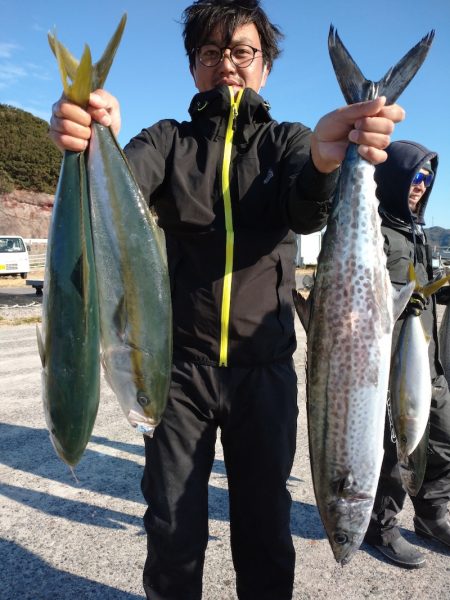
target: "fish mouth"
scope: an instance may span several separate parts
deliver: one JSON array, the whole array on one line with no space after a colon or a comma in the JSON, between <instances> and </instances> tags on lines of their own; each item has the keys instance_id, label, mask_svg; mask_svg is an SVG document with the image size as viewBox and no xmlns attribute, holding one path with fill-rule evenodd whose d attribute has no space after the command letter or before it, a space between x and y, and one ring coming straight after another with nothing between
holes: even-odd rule
<instances>
[{"instance_id":1,"label":"fish mouth","mask_svg":"<svg viewBox=\"0 0 450 600\"><path fill-rule=\"evenodd\" d=\"M344 530L340 530L333 533L330 540L333 553L335 560L342 565L348 564L359 546L358 542L352 538L350 533Z\"/></svg>"},{"instance_id":2,"label":"fish mouth","mask_svg":"<svg viewBox=\"0 0 450 600\"><path fill-rule=\"evenodd\" d=\"M127 418L131 425L139 432L152 438L156 427L159 423L159 421L143 415L138 412L134 410L130 410L127 415Z\"/></svg>"}]
</instances>

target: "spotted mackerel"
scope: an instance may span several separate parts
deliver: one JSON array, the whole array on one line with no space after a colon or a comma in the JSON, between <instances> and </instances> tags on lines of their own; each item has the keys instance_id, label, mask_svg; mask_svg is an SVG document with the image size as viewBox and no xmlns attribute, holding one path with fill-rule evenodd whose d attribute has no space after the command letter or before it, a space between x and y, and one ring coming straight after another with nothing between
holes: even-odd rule
<instances>
[{"instance_id":1,"label":"spotted mackerel","mask_svg":"<svg viewBox=\"0 0 450 600\"><path fill-rule=\"evenodd\" d=\"M336 561L343 564L348 562L363 540L371 514L383 455L383 438L393 325L409 299L414 284L395 292L391 285L386 265L374 179L374 167L359 155L355 144L350 144L344 161L320 253L314 287L307 302L298 293L294 295L298 314L307 331L307 413L312 474L316 501ZM424 61L433 39L433 32L426 36L378 83L366 80L342 43L335 29L331 27L328 40L329 50L335 72L347 103L370 100L382 95L387 96L387 104L394 103Z\"/></svg>"}]
</instances>

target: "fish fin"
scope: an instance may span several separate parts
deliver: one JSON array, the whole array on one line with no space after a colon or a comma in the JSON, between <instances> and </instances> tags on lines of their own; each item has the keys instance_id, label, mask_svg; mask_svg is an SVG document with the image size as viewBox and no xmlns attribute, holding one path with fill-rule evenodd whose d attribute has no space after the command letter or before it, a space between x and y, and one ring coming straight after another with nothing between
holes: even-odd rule
<instances>
[{"instance_id":1,"label":"fish fin","mask_svg":"<svg viewBox=\"0 0 450 600\"><path fill-rule=\"evenodd\" d=\"M114 326L119 336L123 340L125 337L125 333L127 328L128 322L125 296L123 295L119 301L113 316L113 320Z\"/></svg>"},{"instance_id":2,"label":"fish fin","mask_svg":"<svg viewBox=\"0 0 450 600\"><path fill-rule=\"evenodd\" d=\"M387 99L385 104L393 104L413 78L423 63L429 51L436 31L432 30L426 35L408 52L403 57L394 67L389 70L383 78L377 83L378 91L378 96L384 95Z\"/></svg>"},{"instance_id":3,"label":"fish fin","mask_svg":"<svg viewBox=\"0 0 450 600\"><path fill-rule=\"evenodd\" d=\"M105 357L105 353L103 351L100 355L100 361L103 368L104 376L106 381L110 388L114 390L113 381L109 373L107 365L107 361Z\"/></svg>"},{"instance_id":4,"label":"fish fin","mask_svg":"<svg viewBox=\"0 0 450 600\"><path fill-rule=\"evenodd\" d=\"M73 79L73 83L69 84L68 79L72 79L66 65L64 58L66 50L57 39L55 34L53 37L55 52L62 81L63 85L64 93L67 98L80 106L85 107L89 101L89 95L92 90L92 60L89 46L85 45L83 54ZM69 71L73 74L70 66Z\"/></svg>"},{"instance_id":5,"label":"fish fin","mask_svg":"<svg viewBox=\"0 0 450 600\"><path fill-rule=\"evenodd\" d=\"M86 45L78 67L75 78L71 87L69 99L73 100L77 104L81 106L88 106L90 92L92 91L92 60L89 46Z\"/></svg>"},{"instance_id":6,"label":"fish fin","mask_svg":"<svg viewBox=\"0 0 450 600\"><path fill-rule=\"evenodd\" d=\"M381 95L386 95L386 104L392 104L400 95L420 68L426 57L434 37L434 29L429 33L415 46L392 68L386 74L380 81L376 83L365 78L340 39L336 29L331 24L328 40L329 53L337 79L345 99L349 104L373 99Z\"/></svg>"},{"instance_id":7,"label":"fish fin","mask_svg":"<svg viewBox=\"0 0 450 600\"><path fill-rule=\"evenodd\" d=\"M70 52L65 46L56 40L56 35L49 32L48 35L48 40L50 47L56 58L57 58L57 43L58 45L58 50L68 76L72 81L74 81L79 64L79 62Z\"/></svg>"},{"instance_id":8,"label":"fish fin","mask_svg":"<svg viewBox=\"0 0 450 600\"><path fill-rule=\"evenodd\" d=\"M81 254L78 259L71 273L70 280L73 285L82 299L84 296L84 285L83 270L84 272L83 266L84 262L83 261L83 254Z\"/></svg>"},{"instance_id":9,"label":"fish fin","mask_svg":"<svg viewBox=\"0 0 450 600\"><path fill-rule=\"evenodd\" d=\"M415 281L410 281L410 282L398 290L392 287L393 311L393 315L394 321L397 321L400 316L403 312L407 304L411 297L411 295L415 288Z\"/></svg>"},{"instance_id":10,"label":"fish fin","mask_svg":"<svg viewBox=\"0 0 450 600\"><path fill-rule=\"evenodd\" d=\"M351 471L349 470L337 476L332 482L332 487L335 494L337 496L340 498L345 497L347 493L351 490L354 485L354 477Z\"/></svg>"},{"instance_id":11,"label":"fish fin","mask_svg":"<svg viewBox=\"0 0 450 600\"><path fill-rule=\"evenodd\" d=\"M111 67L115 54L120 43L127 19L127 14L125 13L122 17L102 56L94 66L94 74L93 79L94 85L94 89L102 88Z\"/></svg>"},{"instance_id":12,"label":"fish fin","mask_svg":"<svg viewBox=\"0 0 450 600\"><path fill-rule=\"evenodd\" d=\"M38 349L41 361L42 367L45 367L46 360L45 353L45 347L42 339L42 335L38 325L36 325L36 332Z\"/></svg>"},{"instance_id":13,"label":"fish fin","mask_svg":"<svg viewBox=\"0 0 450 600\"><path fill-rule=\"evenodd\" d=\"M304 329L307 334L308 331L311 313L312 302L310 294L306 300L297 289L292 289L292 294L295 307L297 313Z\"/></svg>"}]
</instances>

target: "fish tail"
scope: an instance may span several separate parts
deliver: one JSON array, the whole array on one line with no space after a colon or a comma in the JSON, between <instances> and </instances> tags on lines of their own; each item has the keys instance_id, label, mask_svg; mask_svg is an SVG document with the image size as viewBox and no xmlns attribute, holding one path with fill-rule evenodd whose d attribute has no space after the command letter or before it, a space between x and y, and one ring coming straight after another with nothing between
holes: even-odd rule
<instances>
[{"instance_id":1,"label":"fish tail","mask_svg":"<svg viewBox=\"0 0 450 600\"><path fill-rule=\"evenodd\" d=\"M334 70L345 99L348 104L374 99L382 95L387 96L386 104L393 104L415 75L425 60L434 38L434 29L430 32L415 46L392 68L386 74L378 83L366 79L342 42L335 28L331 24L328 40L329 51Z\"/></svg>"},{"instance_id":2,"label":"fish tail","mask_svg":"<svg viewBox=\"0 0 450 600\"><path fill-rule=\"evenodd\" d=\"M386 104L393 104L401 94L413 78L425 60L434 38L435 32L433 29L426 35L392 68L387 73L378 83L378 96L383 95L387 97Z\"/></svg>"},{"instance_id":3,"label":"fish tail","mask_svg":"<svg viewBox=\"0 0 450 600\"><path fill-rule=\"evenodd\" d=\"M63 85L64 93L67 98L82 107L86 107L89 100L89 95L92 90L92 79L93 73L91 53L89 46L85 45L82 57L74 72L74 65L71 59L68 58L69 52L59 41L54 33L50 47L54 49ZM73 81L69 84L69 79Z\"/></svg>"},{"instance_id":4,"label":"fish tail","mask_svg":"<svg viewBox=\"0 0 450 600\"><path fill-rule=\"evenodd\" d=\"M413 262L411 262L409 263L408 272L408 276L409 282L413 282L416 283L417 279L415 270Z\"/></svg>"},{"instance_id":5,"label":"fish tail","mask_svg":"<svg viewBox=\"0 0 450 600\"><path fill-rule=\"evenodd\" d=\"M433 281L426 285L421 288L421 291L426 298L437 292L443 286L450 282L450 275L441 278Z\"/></svg>"},{"instance_id":6,"label":"fish tail","mask_svg":"<svg viewBox=\"0 0 450 600\"><path fill-rule=\"evenodd\" d=\"M127 19L126 12L122 17L101 58L94 66L94 81L95 89L102 88L110 69L118 47L120 43Z\"/></svg>"},{"instance_id":7,"label":"fish tail","mask_svg":"<svg viewBox=\"0 0 450 600\"><path fill-rule=\"evenodd\" d=\"M347 103L350 104L367 99L370 87L373 83L366 79L342 42L335 28L331 24L328 39L328 46L330 56L337 79Z\"/></svg>"},{"instance_id":8,"label":"fish tail","mask_svg":"<svg viewBox=\"0 0 450 600\"><path fill-rule=\"evenodd\" d=\"M127 18L125 13L121 19L100 60L93 65L89 46L85 45L84 53L80 61L75 58L66 47L57 40L56 33L48 33L48 39L50 47L57 59L65 94L69 99L81 106L86 106L88 102L90 92L103 86L110 69L124 30ZM72 84L69 84L68 79L72 80Z\"/></svg>"},{"instance_id":9,"label":"fish tail","mask_svg":"<svg viewBox=\"0 0 450 600\"><path fill-rule=\"evenodd\" d=\"M429 297L437 292L443 286L450 282L450 275L440 276L434 279L427 284L423 286L419 286L417 283L416 275L413 263L409 263L409 281L414 282L415 286L415 291L417 291L424 295L425 297Z\"/></svg>"},{"instance_id":10,"label":"fish tail","mask_svg":"<svg viewBox=\"0 0 450 600\"><path fill-rule=\"evenodd\" d=\"M77 70L79 65L79 61L73 56L67 48L57 41L56 36L56 32L52 34L49 31L48 36L48 42L53 53L57 58L57 53L59 52L65 68L67 74L69 78L73 81L75 78Z\"/></svg>"}]
</instances>

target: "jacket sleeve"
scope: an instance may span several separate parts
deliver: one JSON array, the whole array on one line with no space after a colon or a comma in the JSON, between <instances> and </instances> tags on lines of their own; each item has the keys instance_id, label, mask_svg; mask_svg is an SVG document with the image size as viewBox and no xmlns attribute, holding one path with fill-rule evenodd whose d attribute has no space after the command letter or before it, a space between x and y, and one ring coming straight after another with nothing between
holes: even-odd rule
<instances>
[{"instance_id":1,"label":"jacket sleeve","mask_svg":"<svg viewBox=\"0 0 450 600\"><path fill-rule=\"evenodd\" d=\"M286 183L283 192L286 218L290 228L296 233L307 234L320 230L325 226L339 175L339 169L329 174L324 174L318 171L314 165L310 153L310 142L311 130L300 124L296 124L296 130L289 142L284 159L283 172L283 179Z\"/></svg>"},{"instance_id":2,"label":"jacket sleeve","mask_svg":"<svg viewBox=\"0 0 450 600\"><path fill-rule=\"evenodd\" d=\"M149 128L144 129L125 146L124 152L143 195L149 206L154 204L164 181L166 165L167 131L167 125L163 120Z\"/></svg>"}]
</instances>

